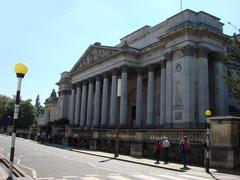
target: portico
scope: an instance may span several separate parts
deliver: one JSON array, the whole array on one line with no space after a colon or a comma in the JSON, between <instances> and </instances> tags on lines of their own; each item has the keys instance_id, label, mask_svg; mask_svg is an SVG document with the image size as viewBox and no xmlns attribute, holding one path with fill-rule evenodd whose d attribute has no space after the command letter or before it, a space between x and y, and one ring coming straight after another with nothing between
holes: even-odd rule
<instances>
[{"instance_id":1,"label":"portico","mask_svg":"<svg viewBox=\"0 0 240 180\"><path fill-rule=\"evenodd\" d=\"M164 133L174 140L180 138L178 129L184 129L188 132L204 132L204 130L195 131L206 126L204 114L206 109L211 109L215 116L228 114L228 93L223 77L227 68L223 60L224 45L228 38L222 31L222 24L218 18L204 12L194 12L190 10L186 10L153 27L145 26L130 34L120 39L120 43L115 46L107 46L96 43L89 46L73 67L70 72L65 72L58 83L60 95L64 95L68 105L66 110L59 118L63 117L69 119L69 126L79 130L87 141L94 142L90 147L95 147L97 142L105 143L113 140L116 135L112 134L117 126L121 130L120 135L123 148L128 149L129 138L131 142L131 150L135 147L143 147L142 143L149 143L158 138ZM202 137L202 135L191 134L192 137ZM62 80L68 75L68 81ZM196 140L198 143L205 138ZM151 137L151 139L144 139L144 137ZM124 136L123 132L128 133Z\"/></svg>"}]
</instances>

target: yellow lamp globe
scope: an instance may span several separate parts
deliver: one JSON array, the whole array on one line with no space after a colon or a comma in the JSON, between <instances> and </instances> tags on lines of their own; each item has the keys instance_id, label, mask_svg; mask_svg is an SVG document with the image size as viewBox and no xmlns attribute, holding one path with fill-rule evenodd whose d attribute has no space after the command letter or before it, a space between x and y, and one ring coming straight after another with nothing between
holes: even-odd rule
<instances>
[{"instance_id":1,"label":"yellow lamp globe","mask_svg":"<svg viewBox=\"0 0 240 180\"><path fill-rule=\"evenodd\" d=\"M14 69L16 74L17 74L18 77L24 77L24 75L28 72L28 68L26 64L22 63L18 63L15 65L15 69Z\"/></svg>"},{"instance_id":2,"label":"yellow lamp globe","mask_svg":"<svg viewBox=\"0 0 240 180\"><path fill-rule=\"evenodd\" d=\"M205 112L205 116L208 117L209 117L213 114L212 113L210 110L206 110Z\"/></svg>"}]
</instances>

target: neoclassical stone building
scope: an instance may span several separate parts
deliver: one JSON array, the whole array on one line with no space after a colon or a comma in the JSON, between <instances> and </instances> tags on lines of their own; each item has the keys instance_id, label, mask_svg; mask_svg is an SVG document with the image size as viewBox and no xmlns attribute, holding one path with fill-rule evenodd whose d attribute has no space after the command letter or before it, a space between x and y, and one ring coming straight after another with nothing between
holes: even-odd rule
<instances>
[{"instance_id":1,"label":"neoclassical stone building","mask_svg":"<svg viewBox=\"0 0 240 180\"><path fill-rule=\"evenodd\" d=\"M222 31L222 24L218 18L203 12L194 12L190 10L186 10L153 27L145 26L134 32L122 38L120 44L113 46L104 46L99 43L90 46L80 58L70 72L64 72L59 82L60 104L61 116L69 118L70 124L79 125L80 128L111 128L116 126L118 120L121 128L184 128L201 127L205 122L204 111L210 108L214 115L224 115L228 113L228 97L227 88L222 77L226 73L226 69L223 59L224 48L228 38ZM117 96L117 90L119 90L119 96Z\"/></svg>"},{"instance_id":2,"label":"neoclassical stone building","mask_svg":"<svg viewBox=\"0 0 240 180\"><path fill-rule=\"evenodd\" d=\"M83 138L90 141L90 148L96 148L93 140L110 140L115 137L113 129L117 127L120 131L120 139L123 143L128 142L131 155L137 149L144 151L143 141L152 141L164 135L168 135L172 141L178 141L185 132L198 144L205 141L205 133L204 128L206 121L204 115L205 110L211 109L214 116L227 115L229 102L228 89L222 76L227 73L227 67L223 59L225 48L229 37L223 34L223 25L218 17L202 12L195 12L188 9L169 18L165 21L155 26L145 26L120 39L120 43L115 46L107 46L97 43L90 45L70 71L62 73L60 80L57 84L59 88L59 118L69 118L71 127L73 127L83 134Z\"/></svg>"}]
</instances>

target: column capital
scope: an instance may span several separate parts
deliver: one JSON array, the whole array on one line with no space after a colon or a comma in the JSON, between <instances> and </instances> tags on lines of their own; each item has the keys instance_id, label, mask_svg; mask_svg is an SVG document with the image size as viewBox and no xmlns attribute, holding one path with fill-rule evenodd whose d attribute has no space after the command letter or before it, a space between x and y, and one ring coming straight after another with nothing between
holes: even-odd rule
<instances>
[{"instance_id":1,"label":"column capital","mask_svg":"<svg viewBox=\"0 0 240 180\"><path fill-rule=\"evenodd\" d=\"M170 60L172 56L172 53L174 52L166 52L164 55L165 61Z\"/></svg>"},{"instance_id":2,"label":"column capital","mask_svg":"<svg viewBox=\"0 0 240 180\"><path fill-rule=\"evenodd\" d=\"M96 75L95 78L96 81L99 81L101 79L101 75Z\"/></svg>"},{"instance_id":3,"label":"column capital","mask_svg":"<svg viewBox=\"0 0 240 180\"><path fill-rule=\"evenodd\" d=\"M109 72L105 72L103 75L104 78L108 78L109 76Z\"/></svg>"},{"instance_id":4,"label":"column capital","mask_svg":"<svg viewBox=\"0 0 240 180\"><path fill-rule=\"evenodd\" d=\"M166 61L161 61L160 63L160 67L163 68L167 67L166 66Z\"/></svg>"},{"instance_id":5,"label":"column capital","mask_svg":"<svg viewBox=\"0 0 240 180\"><path fill-rule=\"evenodd\" d=\"M183 58L185 56L194 56L196 49L194 46L191 45L187 45L180 48L180 49L182 53Z\"/></svg>"},{"instance_id":6,"label":"column capital","mask_svg":"<svg viewBox=\"0 0 240 180\"><path fill-rule=\"evenodd\" d=\"M154 69L156 65L152 64L151 64L147 66L148 72L154 71Z\"/></svg>"},{"instance_id":7,"label":"column capital","mask_svg":"<svg viewBox=\"0 0 240 180\"><path fill-rule=\"evenodd\" d=\"M119 70L116 68L115 68L111 70L112 75L118 75Z\"/></svg>"},{"instance_id":8,"label":"column capital","mask_svg":"<svg viewBox=\"0 0 240 180\"><path fill-rule=\"evenodd\" d=\"M80 83L83 85L87 85L88 80L84 80Z\"/></svg>"},{"instance_id":9,"label":"column capital","mask_svg":"<svg viewBox=\"0 0 240 180\"><path fill-rule=\"evenodd\" d=\"M128 65L121 65L120 67L122 72L127 72L127 71L129 67Z\"/></svg>"},{"instance_id":10,"label":"column capital","mask_svg":"<svg viewBox=\"0 0 240 180\"><path fill-rule=\"evenodd\" d=\"M145 69L141 67L136 69L137 74L142 74L144 70Z\"/></svg>"},{"instance_id":11,"label":"column capital","mask_svg":"<svg viewBox=\"0 0 240 180\"><path fill-rule=\"evenodd\" d=\"M80 87L82 82L80 82L76 83L76 84L75 88Z\"/></svg>"},{"instance_id":12,"label":"column capital","mask_svg":"<svg viewBox=\"0 0 240 180\"><path fill-rule=\"evenodd\" d=\"M77 88L76 87L76 84L72 84L71 87L73 89Z\"/></svg>"},{"instance_id":13,"label":"column capital","mask_svg":"<svg viewBox=\"0 0 240 180\"><path fill-rule=\"evenodd\" d=\"M92 77L88 79L88 82L91 83L94 81L94 77Z\"/></svg>"},{"instance_id":14,"label":"column capital","mask_svg":"<svg viewBox=\"0 0 240 180\"><path fill-rule=\"evenodd\" d=\"M205 48L207 47L201 46L197 48L197 57L200 58L207 58L209 51L209 49Z\"/></svg>"}]
</instances>

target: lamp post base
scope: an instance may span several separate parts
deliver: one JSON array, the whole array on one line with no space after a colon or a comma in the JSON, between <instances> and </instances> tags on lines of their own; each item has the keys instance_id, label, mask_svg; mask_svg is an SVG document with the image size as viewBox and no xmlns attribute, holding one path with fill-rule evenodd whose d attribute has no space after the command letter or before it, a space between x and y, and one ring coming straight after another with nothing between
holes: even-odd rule
<instances>
[{"instance_id":1,"label":"lamp post base","mask_svg":"<svg viewBox=\"0 0 240 180\"><path fill-rule=\"evenodd\" d=\"M114 159L115 158L119 157L119 155L115 153L114 155Z\"/></svg>"},{"instance_id":2,"label":"lamp post base","mask_svg":"<svg viewBox=\"0 0 240 180\"><path fill-rule=\"evenodd\" d=\"M206 172L209 173L209 158L207 158L206 161Z\"/></svg>"}]
</instances>

